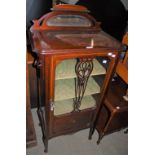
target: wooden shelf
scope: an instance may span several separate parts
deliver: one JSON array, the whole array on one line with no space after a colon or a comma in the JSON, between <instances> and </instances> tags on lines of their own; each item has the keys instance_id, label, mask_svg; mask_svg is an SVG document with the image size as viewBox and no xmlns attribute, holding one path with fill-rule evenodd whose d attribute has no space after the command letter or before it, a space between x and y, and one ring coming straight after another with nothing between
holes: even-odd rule
<instances>
[{"instance_id":1,"label":"wooden shelf","mask_svg":"<svg viewBox=\"0 0 155 155\"><path fill-rule=\"evenodd\" d=\"M65 60L61 62L61 63L57 65L56 72L56 80L65 79L74 78L76 77L75 70L76 61L78 60L75 59L68 59L70 60ZM106 70L95 58L93 61L94 66L93 70L91 74L91 76L103 74L106 74Z\"/></svg>"},{"instance_id":2,"label":"wooden shelf","mask_svg":"<svg viewBox=\"0 0 155 155\"><path fill-rule=\"evenodd\" d=\"M55 115L60 115L72 112L73 110L73 99L67 99L69 100L64 100L55 102L54 116ZM85 96L82 101L81 103L80 110L82 110L90 108L96 107L96 103L95 99L91 96Z\"/></svg>"},{"instance_id":3,"label":"wooden shelf","mask_svg":"<svg viewBox=\"0 0 155 155\"><path fill-rule=\"evenodd\" d=\"M68 99L75 98L75 79L65 79L63 80L58 80L56 81L55 92L55 101L65 100ZM90 77L87 84L86 90L84 94L84 96L100 93L100 87L95 80L91 77Z\"/></svg>"}]
</instances>

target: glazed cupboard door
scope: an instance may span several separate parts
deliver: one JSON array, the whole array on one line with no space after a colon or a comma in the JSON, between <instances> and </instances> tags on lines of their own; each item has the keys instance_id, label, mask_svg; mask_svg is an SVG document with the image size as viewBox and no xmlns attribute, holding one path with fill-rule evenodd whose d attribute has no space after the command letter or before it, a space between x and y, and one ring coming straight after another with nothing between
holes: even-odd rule
<instances>
[{"instance_id":1,"label":"glazed cupboard door","mask_svg":"<svg viewBox=\"0 0 155 155\"><path fill-rule=\"evenodd\" d=\"M108 85L108 82L111 77L115 60L116 54L113 54L109 52L106 54L102 54L102 56L85 57L75 58L70 58L53 61L58 62L51 66L55 66L54 72L50 73L55 75L53 79L53 87L50 89L53 89L53 98L49 99L52 101L51 104L51 123L52 137L56 135L81 129L90 127L96 112L97 108L99 108L102 98ZM108 76L106 76L107 74L108 72Z\"/></svg>"},{"instance_id":2,"label":"glazed cupboard door","mask_svg":"<svg viewBox=\"0 0 155 155\"><path fill-rule=\"evenodd\" d=\"M104 66L96 59L87 59L83 58L81 59L72 59L64 60L60 63L57 65L56 69L55 90L55 101L54 116L57 116L69 113L76 111L80 111L91 108L95 108L96 106L95 96L97 96L100 92L100 87L106 73L106 70Z\"/></svg>"}]
</instances>

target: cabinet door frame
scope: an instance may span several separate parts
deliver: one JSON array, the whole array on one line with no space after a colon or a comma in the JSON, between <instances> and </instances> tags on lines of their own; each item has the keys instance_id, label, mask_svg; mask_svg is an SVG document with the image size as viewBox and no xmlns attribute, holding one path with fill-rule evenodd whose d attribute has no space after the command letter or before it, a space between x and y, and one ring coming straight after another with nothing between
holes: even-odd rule
<instances>
[{"instance_id":1,"label":"cabinet door frame","mask_svg":"<svg viewBox=\"0 0 155 155\"><path fill-rule=\"evenodd\" d=\"M111 50L99 49L95 48L97 49L81 49L61 50L57 50L53 51L53 53L49 55L45 55L45 60L44 58L45 64L44 62L45 84L45 115L46 125L48 133L48 137L52 134L52 130L53 130L52 126L54 119L54 115L53 111L51 111L50 107L50 103L53 102L54 102L54 93L55 79L55 75L56 65L62 61L67 59L80 58L85 58L104 57L108 57L110 60L109 66L105 78L101 91L101 94L100 103L96 110L95 116L93 120L94 121L100 108L101 108L101 104L103 100L106 93L106 91L109 85L109 83L112 77L118 58L119 53L117 51ZM112 53L112 55L110 54L108 53Z\"/></svg>"}]
</instances>

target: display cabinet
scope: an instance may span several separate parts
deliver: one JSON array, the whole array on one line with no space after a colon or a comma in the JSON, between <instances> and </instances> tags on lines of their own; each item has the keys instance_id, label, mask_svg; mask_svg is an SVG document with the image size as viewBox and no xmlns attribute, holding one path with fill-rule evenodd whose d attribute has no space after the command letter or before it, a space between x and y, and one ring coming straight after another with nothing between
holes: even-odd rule
<instances>
[{"instance_id":1,"label":"display cabinet","mask_svg":"<svg viewBox=\"0 0 155 155\"><path fill-rule=\"evenodd\" d=\"M86 128L90 128L89 138L90 138L94 129L95 121L98 115L110 82L119 56L119 51L123 51L123 45L119 42L101 30L98 22L93 17L89 15L88 11L85 7L74 5L67 5L56 5L51 12L45 15L38 20L33 20L34 23L30 30L31 40L33 50L37 55L34 65L36 65L38 81L38 95L39 99L38 108L38 115L43 135L43 140L45 147L45 152L48 152L48 141L50 138L78 131Z\"/></svg>"}]
</instances>

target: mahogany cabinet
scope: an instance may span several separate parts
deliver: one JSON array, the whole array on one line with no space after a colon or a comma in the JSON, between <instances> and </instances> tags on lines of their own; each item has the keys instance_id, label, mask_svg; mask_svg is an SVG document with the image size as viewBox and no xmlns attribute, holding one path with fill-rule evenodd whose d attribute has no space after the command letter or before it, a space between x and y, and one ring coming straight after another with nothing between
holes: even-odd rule
<instances>
[{"instance_id":1,"label":"mahogany cabinet","mask_svg":"<svg viewBox=\"0 0 155 155\"><path fill-rule=\"evenodd\" d=\"M38 94L38 110L37 110L43 135L43 140L45 147L45 152L48 152L48 140L53 137L78 131L86 128L90 128L89 137L90 139L95 128L95 121L102 105L118 59L119 53L125 48L122 44L101 30L100 25L93 17L89 15L88 10L84 7L76 5L70 5L64 4L62 5L56 5L50 13L46 14L38 20L33 20L34 23L30 30L32 47L34 52L37 54L37 59L35 60L35 64L37 72Z\"/></svg>"}]
</instances>

